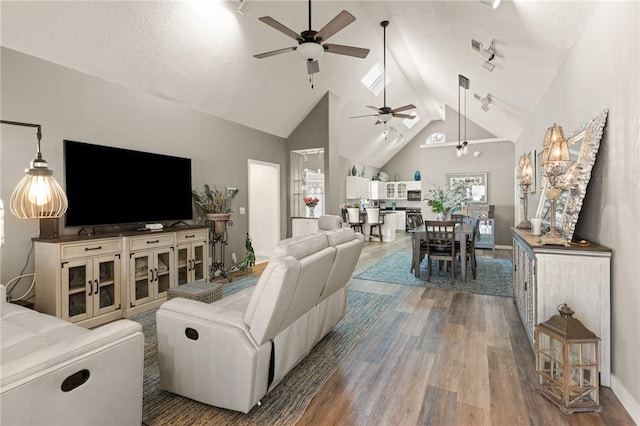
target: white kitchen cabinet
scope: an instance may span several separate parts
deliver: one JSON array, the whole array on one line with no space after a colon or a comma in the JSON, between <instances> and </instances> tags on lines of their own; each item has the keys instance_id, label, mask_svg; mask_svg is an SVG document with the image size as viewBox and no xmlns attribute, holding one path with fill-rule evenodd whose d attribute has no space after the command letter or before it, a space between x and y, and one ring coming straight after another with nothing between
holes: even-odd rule
<instances>
[{"instance_id":1,"label":"white kitchen cabinet","mask_svg":"<svg viewBox=\"0 0 640 426\"><path fill-rule=\"evenodd\" d=\"M407 200L407 182L401 181L396 182L385 182L386 189L385 194L386 192L386 200Z\"/></svg>"},{"instance_id":2,"label":"white kitchen cabinet","mask_svg":"<svg viewBox=\"0 0 640 426\"><path fill-rule=\"evenodd\" d=\"M369 198L369 179L356 176L346 176L346 199L360 199Z\"/></svg>"},{"instance_id":3,"label":"white kitchen cabinet","mask_svg":"<svg viewBox=\"0 0 640 426\"><path fill-rule=\"evenodd\" d=\"M407 181L406 183L406 187L407 191L420 191L421 189L421 181Z\"/></svg>"},{"instance_id":4,"label":"white kitchen cabinet","mask_svg":"<svg viewBox=\"0 0 640 426\"><path fill-rule=\"evenodd\" d=\"M91 327L111 321L121 316L121 271L122 241L119 237L66 243L53 243L35 242L36 260L36 291L35 310L56 316L87 327Z\"/></svg>"},{"instance_id":5,"label":"white kitchen cabinet","mask_svg":"<svg viewBox=\"0 0 640 426\"><path fill-rule=\"evenodd\" d=\"M381 181L370 181L369 185L370 199L376 200L385 199L386 195L386 183Z\"/></svg>"},{"instance_id":6,"label":"white kitchen cabinet","mask_svg":"<svg viewBox=\"0 0 640 426\"><path fill-rule=\"evenodd\" d=\"M557 307L566 302L575 312L574 317L601 338L600 347L600 383L605 386L611 386L611 324L610 301L610 274L611 252L609 248L593 243L588 247L543 246L539 242L540 237L531 236L530 230L513 229L513 280L514 300L529 340L535 351L534 326L558 314Z\"/></svg>"}]
</instances>

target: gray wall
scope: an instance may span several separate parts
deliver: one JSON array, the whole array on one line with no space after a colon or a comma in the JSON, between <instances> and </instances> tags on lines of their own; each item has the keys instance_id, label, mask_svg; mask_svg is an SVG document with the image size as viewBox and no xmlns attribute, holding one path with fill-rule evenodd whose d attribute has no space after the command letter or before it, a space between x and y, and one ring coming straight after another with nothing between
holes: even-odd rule
<instances>
[{"instance_id":1,"label":"gray wall","mask_svg":"<svg viewBox=\"0 0 640 426\"><path fill-rule=\"evenodd\" d=\"M605 109L609 109L608 120L575 233L583 238L608 246L613 249L611 282L612 342L612 388L638 424L640 421L640 370L638 364L640 349L640 289L638 277L640 229L638 214L640 210L640 175L638 163L640 158L640 58L639 39L640 6L638 2L602 2L585 28L581 36L530 119L521 137L516 142L515 158L525 152L541 149L546 129L555 123L561 125L567 135ZM531 197L530 205L535 209L536 199Z\"/></svg>"},{"instance_id":2,"label":"gray wall","mask_svg":"<svg viewBox=\"0 0 640 426\"><path fill-rule=\"evenodd\" d=\"M6 48L2 48L1 102L2 119L42 124L43 133L42 152L64 189L63 172L62 140L67 139L191 158L193 186L200 189L203 184L240 188L234 203L235 211L232 216L234 224L230 229L227 264L233 251L242 259L245 253L244 242L248 228L247 215L239 215L238 208L247 205L247 158L281 164L281 193L286 195L288 151L285 140L167 101L56 65ZM35 130L1 125L0 196L7 206L12 191L36 153ZM38 220L19 220L7 211L5 217L6 245L1 251L1 283L18 275L26 261L31 245L31 238L38 234ZM163 200L150 200L149 209L161 204ZM287 196L281 199L281 211L286 211ZM284 236L287 220L283 214L281 228ZM33 272L33 255L25 270ZM74 234L78 229L62 229L63 233ZM99 209L100 194L94 194L96 205ZM114 165L115 170L124 165ZM144 197L144 187L139 191Z\"/></svg>"},{"instance_id":3,"label":"gray wall","mask_svg":"<svg viewBox=\"0 0 640 426\"><path fill-rule=\"evenodd\" d=\"M447 142L456 142L459 140L465 140L465 124L464 109L461 113L463 114L460 118L460 138L459 135L459 119L457 110L445 104L445 123L443 133L445 133ZM467 140L493 138L496 136L489 132L471 120L469 118L466 122L466 130ZM426 134L422 141L423 142L428 134ZM469 99L470 103L474 101L473 99ZM474 96L469 93L470 98Z\"/></svg>"},{"instance_id":4,"label":"gray wall","mask_svg":"<svg viewBox=\"0 0 640 426\"><path fill-rule=\"evenodd\" d=\"M511 246L511 236L510 227L514 225L514 192L515 188L514 161L514 144L510 142L482 143L470 143L468 156L456 157L455 143L427 148L419 148L424 142L427 136L435 132L445 132L446 128L445 122L439 120L432 122L419 133L397 154L381 168L393 179L397 172L402 180L413 180L415 171L420 170L423 192L430 188L430 183L436 183L441 187L445 187L445 177L446 173L479 172L486 172L488 183L488 203L495 206L495 218L496 244ZM493 137L477 126L467 126L467 135L469 140ZM457 114L455 114L456 128L455 140L457 143ZM478 151L482 154L478 157L473 156L473 151Z\"/></svg>"}]
</instances>

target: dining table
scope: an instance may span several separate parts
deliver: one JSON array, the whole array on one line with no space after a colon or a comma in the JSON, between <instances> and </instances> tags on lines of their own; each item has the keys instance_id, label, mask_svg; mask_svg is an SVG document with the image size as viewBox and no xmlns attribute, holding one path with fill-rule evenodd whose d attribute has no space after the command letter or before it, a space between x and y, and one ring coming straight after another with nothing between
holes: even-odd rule
<instances>
[{"instance_id":1,"label":"dining table","mask_svg":"<svg viewBox=\"0 0 640 426\"><path fill-rule=\"evenodd\" d=\"M462 263L461 266L461 281L466 283L466 253L467 247L466 240L474 234L474 224L464 222L455 224L455 239L460 242L460 258ZM409 230L412 240L412 268L417 278L420 278L420 264L422 259L420 259L420 240L426 240L426 230L424 224L420 226Z\"/></svg>"}]
</instances>

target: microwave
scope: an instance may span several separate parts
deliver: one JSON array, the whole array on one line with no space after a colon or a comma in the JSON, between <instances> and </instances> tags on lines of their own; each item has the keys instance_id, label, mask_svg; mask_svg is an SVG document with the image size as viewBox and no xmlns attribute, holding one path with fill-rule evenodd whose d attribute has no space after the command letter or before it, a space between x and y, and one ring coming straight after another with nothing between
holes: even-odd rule
<instances>
[{"instance_id":1,"label":"microwave","mask_svg":"<svg viewBox=\"0 0 640 426\"><path fill-rule=\"evenodd\" d=\"M408 191L407 192L407 200L410 201L421 201L421 191L419 190L410 190Z\"/></svg>"}]
</instances>

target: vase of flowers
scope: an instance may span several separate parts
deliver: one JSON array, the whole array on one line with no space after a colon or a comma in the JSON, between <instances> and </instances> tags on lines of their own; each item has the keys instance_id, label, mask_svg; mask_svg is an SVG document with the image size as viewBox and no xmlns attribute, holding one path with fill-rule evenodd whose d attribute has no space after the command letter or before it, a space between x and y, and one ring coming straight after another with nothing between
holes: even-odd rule
<instances>
[{"instance_id":1,"label":"vase of flowers","mask_svg":"<svg viewBox=\"0 0 640 426\"><path fill-rule=\"evenodd\" d=\"M466 195L463 188L452 189L446 188L442 189L436 184L432 184L432 188L427 191L423 201L426 201L432 212L438 214L438 220L448 220L453 211L461 209L466 200Z\"/></svg>"},{"instance_id":2,"label":"vase of flowers","mask_svg":"<svg viewBox=\"0 0 640 426\"><path fill-rule=\"evenodd\" d=\"M314 210L315 206L319 203L319 199L316 197L304 197L303 202L304 200L305 205L309 208L310 216L310 217L314 218Z\"/></svg>"},{"instance_id":3,"label":"vase of flowers","mask_svg":"<svg viewBox=\"0 0 640 426\"><path fill-rule=\"evenodd\" d=\"M196 206L200 209L201 213L196 220L198 223L205 215L213 224L213 231L214 235L219 236L225 233L227 223L230 219L233 208L232 201L236 191L227 189L223 192L215 187L212 191L210 186L205 184L203 191L193 190L192 197Z\"/></svg>"}]
</instances>

